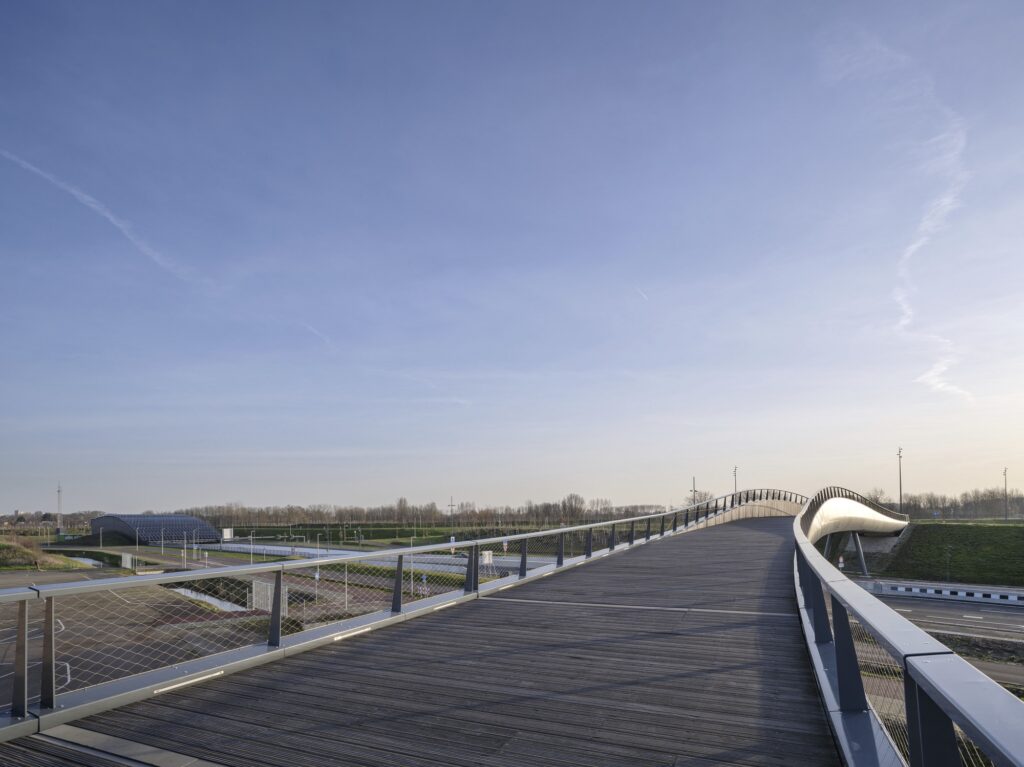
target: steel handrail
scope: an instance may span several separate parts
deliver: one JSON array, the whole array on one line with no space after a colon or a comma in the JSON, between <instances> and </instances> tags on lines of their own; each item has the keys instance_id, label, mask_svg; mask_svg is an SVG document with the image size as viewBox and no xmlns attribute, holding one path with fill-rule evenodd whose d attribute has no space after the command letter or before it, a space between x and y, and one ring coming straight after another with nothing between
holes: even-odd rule
<instances>
[{"instance_id":1,"label":"steel handrail","mask_svg":"<svg viewBox=\"0 0 1024 767\"><path fill-rule=\"evenodd\" d=\"M890 518L907 521L908 517L888 510L843 487L826 487L808 500L793 523L795 542L795 577L807 641L836 736L847 764L872 765L903 758L890 739L888 752L877 737L871 742L870 733L887 732L867 703L848 620L848 612L900 664L904 678L911 767L960 764L953 722L998 765L1024 765L1024 735L1019 724L1024 721L1024 703L934 638L846 577L818 551L804 533L825 502L837 497L855 500ZM859 715L869 715L873 719L867 728L851 725ZM831 616L824 600L826 591L831 600Z\"/></svg>"}]
</instances>

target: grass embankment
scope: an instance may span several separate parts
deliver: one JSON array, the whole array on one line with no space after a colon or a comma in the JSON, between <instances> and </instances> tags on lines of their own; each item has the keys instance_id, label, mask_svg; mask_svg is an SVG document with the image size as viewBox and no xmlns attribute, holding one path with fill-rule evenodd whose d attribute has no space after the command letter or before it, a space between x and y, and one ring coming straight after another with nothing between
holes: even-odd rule
<instances>
[{"instance_id":1,"label":"grass embankment","mask_svg":"<svg viewBox=\"0 0 1024 767\"><path fill-rule=\"evenodd\" d=\"M43 552L38 548L38 544L0 540L0 570L72 570L81 566L77 563L63 556Z\"/></svg>"},{"instance_id":2,"label":"grass embankment","mask_svg":"<svg viewBox=\"0 0 1024 767\"><path fill-rule=\"evenodd\" d=\"M914 524L908 533L909 537L884 570L884 575L929 581L946 581L985 585L1024 586L1024 527L1012 525L958 523L954 525L944 524Z\"/></svg>"}]
</instances>

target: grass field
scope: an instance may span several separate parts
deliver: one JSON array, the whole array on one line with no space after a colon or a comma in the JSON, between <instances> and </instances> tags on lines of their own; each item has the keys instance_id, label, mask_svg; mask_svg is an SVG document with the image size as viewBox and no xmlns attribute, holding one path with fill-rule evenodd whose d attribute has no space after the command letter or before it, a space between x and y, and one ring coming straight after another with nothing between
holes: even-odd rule
<instances>
[{"instance_id":1,"label":"grass field","mask_svg":"<svg viewBox=\"0 0 1024 767\"><path fill-rule=\"evenodd\" d=\"M68 570L82 567L77 563L63 556L54 554L41 552L35 544L26 545L22 542L15 542L8 540L0 541L0 570Z\"/></svg>"},{"instance_id":2,"label":"grass field","mask_svg":"<svg viewBox=\"0 0 1024 767\"><path fill-rule=\"evenodd\" d=\"M1024 586L1024 527L1018 525L957 523L953 524L914 524L908 539L884 571L885 575L925 580L936 580L991 585Z\"/></svg>"}]
</instances>

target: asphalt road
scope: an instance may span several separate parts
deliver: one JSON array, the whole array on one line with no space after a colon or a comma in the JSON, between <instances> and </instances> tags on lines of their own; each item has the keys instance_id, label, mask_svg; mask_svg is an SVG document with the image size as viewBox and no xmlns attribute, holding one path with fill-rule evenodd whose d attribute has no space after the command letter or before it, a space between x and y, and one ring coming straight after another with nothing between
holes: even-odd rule
<instances>
[{"instance_id":1,"label":"asphalt road","mask_svg":"<svg viewBox=\"0 0 1024 767\"><path fill-rule=\"evenodd\" d=\"M983 638L1024 641L1024 606L1007 606L914 597L897 597L883 596L883 601L906 618L923 629L933 634L950 633Z\"/></svg>"},{"instance_id":2,"label":"asphalt road","mask_svg":"<svg viewBox=\"0 0 1024 767\"><path fill-rule=\"evenodd\" d=\"M952 634L984 639L991 639L1020 643L1020 657L1024 661L1024 606L1004 606L911 597L886 597L881 600L909 620L933 635L940 641ZM1024 665L977 659L964 656L966 660L995 681L1002 684L1024 689Z\"/></svg>"}]
</instances>

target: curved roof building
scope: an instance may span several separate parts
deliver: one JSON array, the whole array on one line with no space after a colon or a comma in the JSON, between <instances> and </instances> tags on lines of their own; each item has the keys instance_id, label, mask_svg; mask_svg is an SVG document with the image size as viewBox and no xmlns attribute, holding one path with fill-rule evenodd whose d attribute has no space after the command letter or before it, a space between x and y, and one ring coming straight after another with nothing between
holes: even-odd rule
<instances>
[{"instance_id":1,"label":"curved roof building","mask_svg":"<svg viewBox=\"0 0 1024 767\"><path fill-rule=\"evenodd\" d=\"M205 520L195 517L182 515L134 514L104 515L90 521L92 533L97 535L100 531L120 533L133 541L137 536L140 544L158 543L162 540L169 542L184 541L200 543L217 542L221 540L217 530Z\"/></svg>"}]
</instances>

